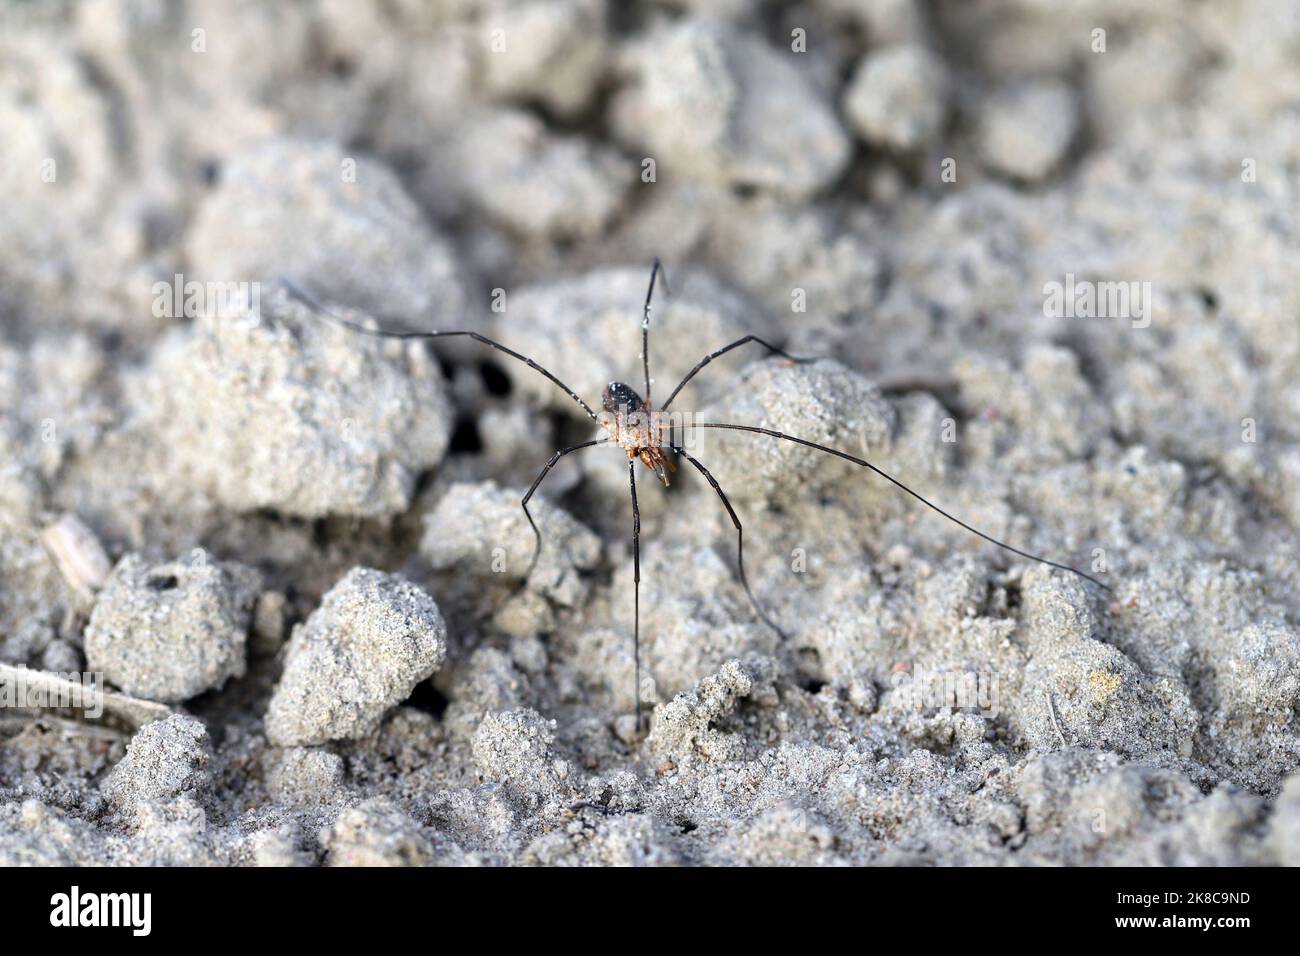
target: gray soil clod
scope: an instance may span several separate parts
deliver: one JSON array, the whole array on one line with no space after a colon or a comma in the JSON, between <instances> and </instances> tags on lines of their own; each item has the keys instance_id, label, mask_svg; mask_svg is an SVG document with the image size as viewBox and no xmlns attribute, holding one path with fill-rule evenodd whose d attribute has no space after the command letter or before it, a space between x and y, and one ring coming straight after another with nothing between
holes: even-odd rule
<instances>
[{"instance_id":1,"label":"gray soil clod","mask_svg":"<svg viewBox=\"0 0 1300 956\"><path fill-rule=\"evenodd\" d=\"M418 684L438 669L446 656L446 629L435 601L416 586L395 576L357 567L325 595L320 608L296 628L286 647L283 674L267 707L266 726L269 739L280 746L316 744L359 737L376 728L387 709L407 698Z\"/></svg>"},{"instance_id":2,"label":"gray soil clod","mask_svg":"<svg viewBox=\"0 0 1300 956\"><path fill-rule=\"evenodd\" d=\"M915 150L929 146L941 131L947 114L949 78L943 60L923 47L901 44L897 47L874 51L861 59L844 95L843 109L855 130L867 143L898 151Z\"/></svg>"},{"instance_id":3,"label":"gray soil clod","mask_svg":"<svg viewBox=\"0 0 1300 956\"><path fill-rule=\"evenodd\" d=\"M173 799L184 795L201 797L211 786L210 762L212 754L206 728L201 721L187 715L174 715L163 720L152 722L136 734L128 746L124 757L103 780L101 790L112 806L118 810L131 811L148 801Z\"/></svg>"},{"instance_id":4,"label":"gray soil clod","mask_svg":"<svg viewBox=\"0 0 1300 956\"><path fill-rule=\"evenodd\" d=\"M627 54L627 68L635 80L610 107L615 134L631 148L643 148L651 158L659 157L667 175L676 172L719 185L756 186L795 198L805 198L833 181L849 162L852 144L827 101L782 52L750 34L735 31L718 22L691 18L653 34Z\"/></svg>"},{"instance_id":5,"label":"gray soil clod","mask_svg":"<svg viewBox=\"0 0 1300 956\"><path fill-rule=\"evenodd\" d=\"M399 313L409 321L433 327L461 322L467 301L460 285L463 275L448 241L432 229L390 170L363 157L354 157L328 144L287 140L273 140L236 158L223 171L220 184L199 209L188 239L187 254L195 270L211 276L251 276L269 283L283 276L312 291L317 297L387 317ZM396 285L389 277L402 276Z\"/></svg>"},{"instance_id":6,"label":"gray soil clod","mask_svg":"<svg viewBox=\"0 0 1300 956\"><path fill-rule=\"evenodd\" d=\"M221 686L245 673L248 635L261 582L258 572L237 563L184 560L152 565L139 555L130 554L120 559L98 597L85 632L87 668L103 674L109 682L136 696L160 702L180 702Z\"/></svg>"},{"instance_id":7,"label":"gray soil clod","mask_svg":"<svg viewBox=\"0 0 1300 956\"><path fill-rule=\"evenodd\" d=\"M1078 104L1072 90L1063 83L1052 82L1029 85L1007 91L990 100L981 119L980 153L992 170L1027 181L1041 180L1059 165L1079 128Z\"/></svg>"},{"instance_id":8,"label":"gray soil clod","mask_svg":"<svg viewBox=\"0 0 1300 956\"><path fill-rule=\"evenodd\" d=\"M384 516L400 513L410 505L417 474L438 465L451 438L442 378L435 364L413 345L362 338L320 316L279 288L272 289L256 311L237 306L197 327L174 334L160 346L152 368L134 384L139 420L169 448L168 462L176 480L198 480L224 506L241 512L264 508L299 517L320 518L331 515Z\"/></svg>"},{"instance_id":9,"label":"gray soil clod","mask_svg":"<svg viewBox=\"0 0 1300 956\"><path fill-rule=\"evenodd\" d=\"M435 508L426 516L420 546L421 554L436 571L455 570L469 578L489 582L495 578L516 581L523 579L536 551L536 538L520 505L522 491L508 491L488 482L480 485L458 484L450 486ZM587 586L580 573L595 568L602 554L599 537L545 498L535 498L529 507L543 540L542 550L526 581L530 588L564 606L574 607L585 595Z\"/></svg>"}]
</instances>

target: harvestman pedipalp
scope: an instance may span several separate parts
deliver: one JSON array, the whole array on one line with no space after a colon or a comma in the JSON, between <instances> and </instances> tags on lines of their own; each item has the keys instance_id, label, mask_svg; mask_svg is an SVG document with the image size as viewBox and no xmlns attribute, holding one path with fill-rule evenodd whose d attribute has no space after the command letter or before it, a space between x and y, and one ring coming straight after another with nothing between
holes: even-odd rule
<instances>
[{"instance_id":1,"label":"harvestman pedipalp","mask_svg":"<svg viewBox=\"0 0 1300 956\"><path fill-rule=\"evenodd\" d=\"M526 364L557 386L610 435L561 448L553 454L520 501L536 540L525 581L536 565L542 549L542 536L527 505L558 460L578 450L613 443L627 454L630 493L633 516L634 646L636 727L641 730L640 648L639 644L640 518L636 484L636 465L639 460L667 487L669 472L677 470L664 448L685 459L700 473L717 494L737 532L737 570L740 581L758 617L782 638L787 637L760 605L752 591L745 572L743 526L728 497L712 473L681 444L663 438L666 427L659 418L686 385L707 365L726 353L753 342L791 362L803 364L817 359L795 357L755 335L746 335L706 355L681 380L658 410L652 407L648 348L652 297L656 281L664 273L659 258L654 260L642 314L642 360L645 383L645 398L623 382L609 382L602 395L601 415L551 372L528 357L480 333L469 331L396 331L370 328L327 310L288 280L281 280L286 289L317 313L358 333L390 339L417 340L466 336ZM694 422L692 427L747 432L791 442L828 454L872 471L926 506L976 536L1022 558L1069 572L1109 592L1111 587L1083 571L1012 546L964 522L870 462L843 451L782 432L744 424Z\"/></svg>"}]
</instances>

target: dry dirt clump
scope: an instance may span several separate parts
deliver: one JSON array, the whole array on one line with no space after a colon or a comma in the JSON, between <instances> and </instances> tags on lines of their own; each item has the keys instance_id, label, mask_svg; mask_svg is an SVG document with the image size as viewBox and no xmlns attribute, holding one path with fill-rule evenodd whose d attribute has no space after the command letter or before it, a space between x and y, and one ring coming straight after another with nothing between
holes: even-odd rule
<instances>
[{"instance_id":1,"label":"dry dirt clump","mask_svg":"<svg viewBox=\"0 0 1300 956\"><path fill-rule=\"evenodd\" d=\"M155 701L178 702L221 687L228 679L244 675L246 667L246 645L260 585L259 573L239 564L209 562L205 556L150 566L142 557L131 553L120 560L100 593L84 634L87 666L130 693Z\"/></svg>"},{"instance_id":2,"label":"dry dirt clump","mask_svg":"<svg viewBox=\"0 0 1300 956\"><path fill-rule=\"evenodd\" d=\"M280 746L315 744L358 737L375 728L387 709L406 698L439 667L446 655L446 629L436 604L416 586L397 577L357 567L325 595L320 606L292 635L285 650L283 674L268 704L265 729L270 740Z\"/></svg>"},{"instance_id":3,"label":"dry dirt clump","mask_svg":"<svg viewBox=\"0 0 1300 956\"><path fill-rule=\"evenodd\" d=\"M323 317L280 287L255 309L243 305L203 319L193 328L172 333L158 348L150 367L140 375L132 394L139 417L168 450L167 463L178 480L198 483L223 507L239 513L267 509L307 519L341 515L368 517L393 515L409 508L418 474L439 464L451 437L441 372L423 351L403 343L361 338Z\"/></svg>"}]
</instances>

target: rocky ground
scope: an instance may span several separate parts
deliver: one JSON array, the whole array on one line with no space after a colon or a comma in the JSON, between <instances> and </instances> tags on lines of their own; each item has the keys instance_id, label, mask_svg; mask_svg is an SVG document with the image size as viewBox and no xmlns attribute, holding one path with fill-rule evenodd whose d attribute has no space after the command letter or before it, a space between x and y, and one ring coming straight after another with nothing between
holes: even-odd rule
<instances>
[{"instance_id":1,"label":"rocky ground","mask_svg":"<svg viewBox=\"0 0 1300 956\"><path fill-rule=\"evenodd\" d=\"M483 0L384 3L107 0L1 3L0 15L0 675L7 686L63 687L61 674L103 675L102 714L9 696L0 710L0 862L100 864L1300 864L1300 334L1300 5L1290 2L970 2ZM611 378L640 387L640 308L655 255L671 281L656 293L650 352L657 400L705 353L748 333L822 360L796 366L750 345L716 361L683 391L674 410L781 430L864 456L984 532L1094 573L1111 591L991 547L855 465L758 435L698 433L692 451L727 491L744 526L749 583L785 639L758 618L737 579L735 530L711 487L684 461L667 490L640 472L642 685L633 670L631 513L623 455L598 447L562 459L531 505L546 542L538 565L519 499L555 450L598 435L581 408L529 367L463 337L429 345L363 336L335 321L484 333L537 360L594 406Z\"/></svg>"}]
</instances>

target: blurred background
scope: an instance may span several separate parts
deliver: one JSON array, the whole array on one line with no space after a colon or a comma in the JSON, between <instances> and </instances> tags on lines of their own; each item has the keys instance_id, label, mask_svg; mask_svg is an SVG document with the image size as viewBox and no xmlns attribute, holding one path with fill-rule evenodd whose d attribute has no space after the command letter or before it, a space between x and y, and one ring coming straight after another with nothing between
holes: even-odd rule
<instances>
[{"instance_id":1,"label":"blurred background","mask_svg":"<svg viewBox=\"0 0 1300 956\"><path fill-rule=\"evenodd\" d=\"M0 230L0 322L27 339L53 327L90 336L80 347L140 347L171 320L152 315L153 284L179 274L222 283L290 275L318 294L400 322L484 329L493 324L492 293L605 265L646 267L656 254L675 269L699 268L748 298L751 323L874 375L948 377L960 355L986 347L1011 355L1027 342L1072 339L1093 368L1121 377L1134 362L1156 361L1168 398L1127 413L1126 427L1153 443L1208 454L1168 413L1213 427L1239 424L1241 407L1266 405L1289 438L1296 416L1295 278L1288 267L1294 226L1300 8L1290 2L1108 2L859 0L608 3L603 0L270 3L133 0L34 3L0 3ZM1042 316L1043 284L1068 274L1154 282L1163 359L1147 357L1136 337ZM1233 383L1210 401L1194 377ZM1266 355L1261 379L1242 371Z\"/></svg>"}]
</instances>

